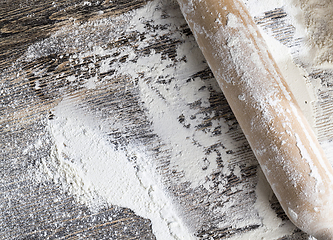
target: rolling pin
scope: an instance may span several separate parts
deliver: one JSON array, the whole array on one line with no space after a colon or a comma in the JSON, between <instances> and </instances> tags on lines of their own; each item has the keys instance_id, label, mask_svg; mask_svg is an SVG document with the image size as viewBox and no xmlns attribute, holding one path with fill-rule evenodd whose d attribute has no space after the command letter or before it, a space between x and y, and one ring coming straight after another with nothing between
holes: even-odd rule
<instances>
[{"instance_id":1,"label":"rolling pin","mask_svg":"<svg viewBox=\"0 0 333 240\"><path fill-rule=\"evenodd\" d=\"M289 218L297 227L318 239L333 239L333 170L318 142L316 137L295 99L267 48L259 31L243 3L238 0L178 0L182 12L194 35L196 40L224 94L252 149L266 177L282 207Z\"/></svg>"}]
</instances>

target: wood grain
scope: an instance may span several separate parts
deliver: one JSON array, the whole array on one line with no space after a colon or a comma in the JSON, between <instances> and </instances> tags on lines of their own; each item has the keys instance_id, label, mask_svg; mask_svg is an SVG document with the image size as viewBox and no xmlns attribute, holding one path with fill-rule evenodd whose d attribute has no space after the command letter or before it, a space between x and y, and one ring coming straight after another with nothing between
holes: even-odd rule
<instances>
[{"instance_id":1,"label":"wood grain","mask_svg":"<svg viewBox=\"0 0 333 240\"><path fill-rule=\"evenodd\" d=\"M199 239L224 239L260 228L260 222L241 228L234 228L231 223L226 227L218 227L220 222L227 223L229 217L238 211L255 214L253 207L256 197L255 193L258 165L222 93L213 88L214 80L208 67L183 78L154 82L142 72L142 78L149 87L178 80L180 85L198 78L204 83L203 88L209 92L209 107L201 107L200 103L188 105L199 114L207 115L203 121L192 127L197 131L207 132L220 136L221 140L203 150L208 154L216 154L217 169L210 177L213 184L212 189L192 188L189 183L176 182L183 174L170 167L170 149L153 130L146 110L142 108L138 84L125 73L116 75L116 69L100 74L96 72L105 58L112 58L111 64L126 63L128 57L119 55L122 47L130 47L137 56L149 56L152 50L162 58L171 60L175 65L180 64L177 54L177 47L186 41L195 41L184 21L173 20L168 15L168 10L182 16L175 2L164 2L165 18L177 26L177 31L171 28L162 36L155 35L145 48L139 48L140 42L144 41L144 35L136 30L119 32L118 38L110 38L110 32L114 31L112 20L121 15L146 6L151 1L91 1L88 5L79 0L63 1L40 1L6 0L0 2L0 131L1 135L0 170L0 239L155 239L150 221L135 214L132 210L115 206L109 206L94 212L79 202L59 184L44 180L38 181L33 177L42 159L49 159L51 144L50 133L46 130L48 121L52 121L54 114L52 109L65 97L70 98L85 111L91 112L102 119L107 120L116 114L126 125L126 131L114 129L108 133L110 141L116 146L123 147L131 141L140 141L155 158L156 168L163 178L166 191L171 195L185 222L190 225ZM286 16L282 9L277 9L256 20L258 24L275 24ZM227 153L230 159L229 167L233 170L237 165L241 171L241 178L232 172L227 174L223 172L225 162L222 155ZM102 56L88 54L92 44L114 52L114 54ZM274 196L269 202L283 223L288 221ZM93 89L85 88L85 80L97 74L100 85ZM229 130L225 134L211 123L215 120L229 122ZM238 199L226 213L215 215L212 210ZM296 229L292 236L287 236L280 239L307 239L305 235ZM237 147L230 149L222 143L223 138L229 138L238 143ZM150 33L156 28L168 29L169 25L159 26L147 23L145 30ZM179 121L187 129L189 120L180 114ZM75 60L75 56L83 52L87 53L81 62ZM37 139L43 139L42 147L33 147ZM277 32L281 39L288 38L288 34L280 33L278 26ZM107 24L94 24L105 19L112 21ZM71 76L77 76L73 82L67 79ZM224 191L218 190L223 181ZM180 33L179 37L175 38L175 32ZM114 22L119 27L122 22ZM107 75L111 78L103 80ZM28 53L34 53L31 58Z\"/></svg>"}]
</instances>

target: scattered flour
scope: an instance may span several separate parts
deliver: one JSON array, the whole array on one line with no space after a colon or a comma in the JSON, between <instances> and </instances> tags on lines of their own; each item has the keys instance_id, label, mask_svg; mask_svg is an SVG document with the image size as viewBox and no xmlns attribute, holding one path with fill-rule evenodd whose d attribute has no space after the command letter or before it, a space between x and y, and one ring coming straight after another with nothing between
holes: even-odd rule
<instances>
[{"instance_id":1,"label":"scattered flour","mask_svg":"<svg viewBox=\"0 0 333 240\"><path fill-rule=\"evenodd\" d=\"M333 63L333 13L332 15L333 7L333 2L330 0L294 0L295 3L299 5L302 10L301 18L301 22L306 26L306 30L308 42L309 47L311 47L310 56L309 55L312 64L322 64Z\"/></svg>"},{"instance_id":2,"label":"scattered flour","mask_svg":"<svg viewBox=\"0 0 333 240\"><path fill-rule=\"evenodd\" d=\"M288 13L288 20L295 28L295 39L299 38L303 39L301 44L301 48L298 48L298 54L303 65L310 67L321 65L323 67L332 67L333 55L333 14L332 16L333 2L330 0L325 0L321 1L315 0L295 0L291 1L285 0L270 0L266 1L258 0L243 0L247 6L252 16L259 16L266 12L282 7Z\"/></svg>"},{"instance_id":3,"label":"scattered flour","mask_svg":"<svg viewBox=\"0 0 333 240\"><path fill-rule=\"evenodd\" d=\"M254 206L263 222L263 226L255 230L244 233L241 235L230 238L230 240L237 240L258 239L267 240L276 239L280 239L285 236L291 234L295 231L295 226L290 222L284 222L279 218L277 216L275 211L271 208L270 200L273 196L273 192L266 179L262 171L259 168L258 173L258 183L256 187L256 194L257 198ZM244 219L244 222L251 222L251 219Z\"/></svg>"},{"instance_id":4,"label":"scattered flour","mask_svg":"<svg viewBox=\"0 0 333 240\"><path fill-rule=\"evenodd\" d=\"M194 239L193 235L182 222L182 217L174 208L173 203L160 184L160 177L154 171L144 146L139 143L132 143L124 148L116 149L104 135L109 126L77 107L73 100L65 99L53 110L55 118L49 121L48 129L53 139L51 162L43 161L40 167L52 179L59 182L82 202L94 209L106 205L112 204L132 209L135 213L152 221L152 228L158 240L171 239ZM93 63L88 67L102 74L115 68L115 75L125 75L137 80L143 107L147 109L154 131L172 150L170 157L170 165L183 173L182 181L191 183L192 188L203 186L208 190L210 183L206 180L217 168L216 158L215 154L207 155L204 150L220 140L227 149L238 147L229 138L222 139L202 131L198 131L194 128L208 117L188 106L198 101L201 108L209 107L209 91L198 91L204 84L199 77L183 83L188 77L207 67L199 50L193 42L184 41L177 49L176 57L177 63L152 50L149 56L137 56L132 47L124 47L120 56L128 55L128 60L124 63L118 62L111 64L113 51L97 47L87 49L71 60L79 61L90 55L105 57L98 69ZM231 239L278 239L293 232L296 228L289 222L283 223L271 207L269 201L273 192L259 171L256 191L257 197L254 207L259 215L260 221L256 218L243 217L243 212L237 213L238 221L234 225L239 227L257 223L262 227ZM293 91L308 119L313 126L315 117L312 103L316 100L314 90L308 83L305 72L294 64L287 48L265 33L264 36L272 53ZM124 22L120 29L115 29L113 39L123 31L137 31L146 35L138 48L143 50L157 35L162 35L178 27L160 17L163 13L160 8L161 2L155 1L129 14L117 18ZM244 0L251 12L252 16L256 16L275 7L287 6L285 0L274 1ZM228 164L231 157L223 152L222 158L225 164L223 170L226 175L233 171L235 175L241 176L239 168L232 169ZM168 24L168 28L162 28L155 33L147 33L145 22L150 21L158 25ZM99 86L99 80L97 76L85 80L85 88L92 90ZM333 163L332 140L321 143ZM228 123L213 119L212 124L224 131L228 131ZM188 119L195 115L196 119L191 121L191 125L187 130L178 122L181 115L186 119L183 124L189 124ZM176 80L167 85L155 83L161 79L172 79L177 76ZM169 11L180 21L184 21L178 12ZM325 56L318 50L317 60L323 61ZM68 76L68 82L76 81L78 76ZM223 211L227 212L229 205L217 213L223 215ZM95 27L105 24L105 22L95 23ZM28 57L32 60L35 56L28 52ZM169 89L176 89L179 93L176 95ZM179 34L175 33L173 37L182 38ZM144 78L140 78L141 73L145 74ZM217 89L217 84L210 87ZM332 61L328 58L324 61ZM324 40L326 35L322 35Z\"/></svg>"},{"instance_id":5,"label":"scattered flour","mask_svg":"<svg viewBox=\"0 0 333 240\"><path fill-rule=\"evenodd\" d=\"M55 181L59 182L82 202L94 209L106 205L112 204L132 209L135 213L152 221L153 232L158 239L193 239L179 218L170 201L161 187L157 176L153 171L148 157L145 153L143 146L128 146L124 149L117 149L108 142L104 133L101 129L106 129L102 125L96 124L95 118L74 106L73 102L65 99L53 111L55 118L49 121L49 128L53 141L51 156L51 161L43 161L41 168ZM128 160L135 159L135 164Z\"/></svg>"}]
</instances>

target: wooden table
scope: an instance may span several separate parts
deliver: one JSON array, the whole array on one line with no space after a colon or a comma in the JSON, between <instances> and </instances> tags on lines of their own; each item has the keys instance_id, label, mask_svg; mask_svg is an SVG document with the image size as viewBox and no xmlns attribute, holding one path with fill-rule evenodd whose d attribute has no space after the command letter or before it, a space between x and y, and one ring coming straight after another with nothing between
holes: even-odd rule
<instances>
[{"instance_id":1,"label":"wooden table","mask_svg":"<svg viewBox=\"0 0 333 240\"><path fill-rule=\"evenodd\" d=\"M182 219L195 233L198 239L223 239L255 231L265 226L261 213L256 209L258 180L264 188L270 188L262 177L256 160L222 93L217 87L211 72L201 55L196 60L189 59L198 48L190 31L174 1L89 1L70 0L43 1L1 0L0 5L0 95L1 110L0 127L1 164L0 207L0 239L155 239L150 220L137 215L131 209L111 205L94 212L52 180L37 181L34 174L39 168L41 161L49 159L52 145L50 134L47 130L48 122L54 118L53 108L66 97L86 111L109 121L116 113L125 127L108 132L113 140L113 144L125 147L130 142L136 141L145 145L148 153L155 157L153 164L162 177L165 190L178 208ZM155 92L169 106L177 103L169 96L177 96L182 113L172 122L171 126L184 128L193 139L193 145L199 133L215 142L197 147L204 152L208 159L213 159L215 168L207 174L210 187L197 186L192 188L191 183L182 180L182 171L170 165L172 146L154 131L152 121L149 117L149 109L145 109L140 96L139 81ZM170 61L168 68L173 69L182 66L185 70L173 71L173 75L144 68L134 76L119 70L119 66L129 66L144 57L157 59L156 65ZM283 9L275 9L256 21L262 26L279 21L285 17ZM290 223L273 194L267 201L283 226ZM183 100L179 95L184 93L189 86L197 88L195 100L202 99L209 102ZM295 228L294 232L278 239L307 239L306 235ZM251 221L241 228L234 224L240 216ZM110 59L108 71L98 71L105 59ZM207 159L196 159L203 173ZM121 53L125 48L134 52L132 57ZM170 87L168 96L157 89ZM138 30L136 24L130 21L135 18L142 28ZM36 148L35 142L41 138L44 142ZM180 48L187 48L190 53L179 52ZM104 54L96 54L96 48L102 49ZM93 86L86 83L94 76ZM225 139L232 143L226 146ZM189 112L194 113L187 119Z\"/></svg>"}]
</instances>

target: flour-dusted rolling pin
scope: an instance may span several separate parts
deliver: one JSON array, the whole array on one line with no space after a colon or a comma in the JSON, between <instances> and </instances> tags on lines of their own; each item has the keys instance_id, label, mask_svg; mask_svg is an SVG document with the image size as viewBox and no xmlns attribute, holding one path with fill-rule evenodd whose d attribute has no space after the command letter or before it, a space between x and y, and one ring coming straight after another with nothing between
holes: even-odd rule
<instances>
[{"instance_id":1,"label":"flour-dusted rolling pin","mask_svg":"<svg viewBox=\"0 0 333 240\"><path fill-rule=\"evenodd\" d=\"M197 42L226 97L268 181L286 213L294 224L302 230L319 239L333 239L333 171L311 128L302 113L295 99L267 48L257 28L242 2L238 0L178 0L182 11L195 37Z\"/></svg>"}]
</instances>

